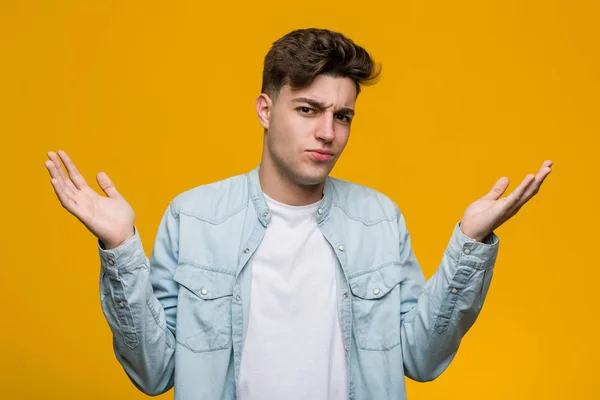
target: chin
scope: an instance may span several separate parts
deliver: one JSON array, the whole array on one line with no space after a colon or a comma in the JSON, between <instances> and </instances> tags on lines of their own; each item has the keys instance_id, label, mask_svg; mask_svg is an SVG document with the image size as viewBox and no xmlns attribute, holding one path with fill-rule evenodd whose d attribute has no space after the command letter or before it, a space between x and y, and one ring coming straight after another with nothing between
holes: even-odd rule
<instances>
[{"instance_id":1,"label":"chin","mask_svg":"<svg viewBox=\"0 0 600 400\"><path fill-rule=\"evenodd\" d=\"M303 171L299 171L294 174L296 182L301 185L307 186L311 186L318 185L324 183L331 169L329 168L326 169L322 168L310 168Z\"/></svg>"},{"instance_id":2,"label":"chin","mask_svg":"<svg viewBox=\"0 0 600 400\"><path fill-rule=\"evenodd\" d=\"M322 177L304 177L300 179L296 180L298 184L304 186L314 186L322 184L325 180L326 176Z\"/></svg>"},{"instance_id":3,"label":"chin","mask_svg":"<svg viewBox=\"0 0 600 400\"><path fill-rule=\"evenodd\" d=\"M313 186L323 184L333 167L333 163L322 163L318 164L310 160L295 160L295 162L284 162L278 158L274 158L274 164L279 171L280 174L287 176L288 179L298 185L303 186Z\"/></svg>"}]
</instances>

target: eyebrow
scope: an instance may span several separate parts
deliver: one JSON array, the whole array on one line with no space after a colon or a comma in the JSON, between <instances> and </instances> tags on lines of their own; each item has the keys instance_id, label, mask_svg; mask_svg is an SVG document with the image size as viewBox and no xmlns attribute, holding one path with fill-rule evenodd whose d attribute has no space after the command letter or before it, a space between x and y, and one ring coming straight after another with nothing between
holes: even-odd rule
<instances>
[{"instance_id":1,"label":"eyebrow","mask_svg":"<svg viewBox=\"0 0 600 400\"><path fill-rule=\"evenodd\" d=\"M329 107L324 103L314 99L303 97L293 98L292 101L294 103L305 103L310 105L310 106L319 110L323 110ZM336 110L337 113L352 116L354 115L354 109L347 107L343 107Z\"/></svg>"}]
</instances>

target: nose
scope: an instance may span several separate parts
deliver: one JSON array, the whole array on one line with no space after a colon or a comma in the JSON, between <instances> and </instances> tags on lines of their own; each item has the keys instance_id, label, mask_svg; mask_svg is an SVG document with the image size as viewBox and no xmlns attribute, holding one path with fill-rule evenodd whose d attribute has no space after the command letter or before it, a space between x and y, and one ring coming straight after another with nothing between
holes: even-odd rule
<instances>
[{"instance_id":1,"label":"nose","mask_svg":"<svg viewBox=\"0 0 600 400\"><path fill-rule=\"evenodd\" d=\"M315 133L315 137L319 140L329 143L332 142L335 136L334 127L334 119L332 113L323 113Z\"/></svg>"}]
</instances>

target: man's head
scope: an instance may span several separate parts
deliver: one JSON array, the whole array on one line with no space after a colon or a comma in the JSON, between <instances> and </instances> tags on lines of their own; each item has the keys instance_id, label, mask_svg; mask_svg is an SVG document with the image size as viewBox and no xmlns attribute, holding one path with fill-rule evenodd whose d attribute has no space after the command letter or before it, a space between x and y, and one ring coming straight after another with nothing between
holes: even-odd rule
<instances>
[{"instance_id":1,"label":"man's head","mask_svg":"<svg viewBox=\"0 0 600 400\"><path fill-rule=\"evenodd\" d=\"M304 29L291 32L275 42L265 58L264 64L262 93L258 98L256 104L259 119L265 131L262 165L270 169L292 184L306 186L318 185L324 182L346 145L354 112L355 102L361 86L374 83L380 73L367 51L339 33L321 29Z\"/></svg>"}]
</instances>

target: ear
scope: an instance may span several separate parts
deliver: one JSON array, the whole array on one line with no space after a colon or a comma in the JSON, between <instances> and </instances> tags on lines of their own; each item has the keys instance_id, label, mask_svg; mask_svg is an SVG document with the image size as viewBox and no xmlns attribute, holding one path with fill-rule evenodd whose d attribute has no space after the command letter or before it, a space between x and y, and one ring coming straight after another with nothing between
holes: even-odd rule
<instances>
[{"instance_id":1,"label":"ear","mask_svg":"<svg viewBox=\"0 0 600 400\"><path fill-rule=\"evenodd\" d=\"M267 94L263 93L258 96L256 100L256 109L260 124L262 125L264 129L269 129L269 121L273 105L272 100Z\"/></svg>"}]
</instances>

